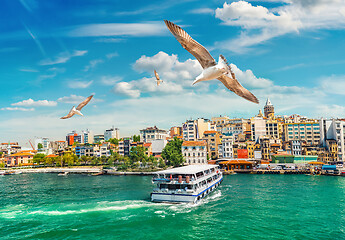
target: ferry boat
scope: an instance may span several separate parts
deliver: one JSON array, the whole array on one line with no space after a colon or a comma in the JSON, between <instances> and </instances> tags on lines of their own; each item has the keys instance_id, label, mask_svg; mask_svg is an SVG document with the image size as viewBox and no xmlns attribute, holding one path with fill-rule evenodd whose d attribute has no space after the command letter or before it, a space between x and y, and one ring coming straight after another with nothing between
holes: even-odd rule
<instances>
[{"instance_id":1,"label":"ferry boat","mask_svg":"<svg viewBox=\"0 0 345 240\"><path fill-rule=\"evenodd\" d=\"M222 181L223 177L218 165L190 165L188 166L180 167L156 172L152 181L156 186L151 194L151 201L156 202L163 202L180 203L184 202L191 203L196 203L216 189Z\"/></svg>"}]
</instances>

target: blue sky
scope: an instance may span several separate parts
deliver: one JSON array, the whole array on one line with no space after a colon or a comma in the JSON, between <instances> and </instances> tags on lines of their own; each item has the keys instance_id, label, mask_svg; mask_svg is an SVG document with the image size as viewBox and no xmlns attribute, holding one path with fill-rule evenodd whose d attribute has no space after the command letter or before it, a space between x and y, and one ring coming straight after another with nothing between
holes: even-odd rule
<instances>
[{"instance_id":1,"label":"blue sky","mask_svg":"<svg viewBox=\"0 0 345 240\"><path fill-rule=\"evenodd\" d=\"M257 113L269 96L278 114L288 115L295 113L312 117L345 117L344 99L345 91L345 43L345 1L331 0L298 1L294 0L241 1L199 1L195 0L165 1L113 1L72 0L68 1L20 0L4 0L0 9L0 75L2 89L0 97L0 142L18 141L24 144L36 136L59 140L72 130L92 129L96 133L101 133L113 125L120 128L120 136L137 134L139 129L154 125L163 128L181 124L186 118L209 117L226 114L231 117L250 117ZM251 103L235 95L217 81L203 82L191 87L194 78L202 71L200 65L176 40L164 25L163 19L168 19L181 26L196 40L209 49L216 60L222 53L231 64L239 81L259 98L260 105ZM94 100L82 110L86 117L77 116L68 120L60 120L72 107L91 94L95 94ZM153 77L153 69L157 70L164 82L161 86L157 87Z\"/></svg>"}]
</instances>

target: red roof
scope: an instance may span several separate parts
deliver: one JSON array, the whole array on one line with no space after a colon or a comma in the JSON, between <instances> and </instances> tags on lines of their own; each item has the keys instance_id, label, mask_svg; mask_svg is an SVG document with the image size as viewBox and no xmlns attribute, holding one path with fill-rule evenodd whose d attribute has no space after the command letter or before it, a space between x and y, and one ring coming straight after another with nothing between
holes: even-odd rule
<instances>
[{"instance_id":1,"label":"red roof","mask_svg":"<svg viewBox=\"0 0 345 240\"><path fill-rule=\"evenodd\" d=\"M182 144L182 146L206 146L206 142L204 141L184 141Z\"/></svg>"}]
</instances>

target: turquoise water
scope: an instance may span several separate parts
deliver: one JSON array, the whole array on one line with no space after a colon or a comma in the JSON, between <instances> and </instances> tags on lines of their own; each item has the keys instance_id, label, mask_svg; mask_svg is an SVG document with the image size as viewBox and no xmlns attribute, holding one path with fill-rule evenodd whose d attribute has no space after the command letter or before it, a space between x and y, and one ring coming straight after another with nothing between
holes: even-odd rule
<instances>
[{"instance_id":1,"label":"turquoise water","mask_svg":"<svg viewBox=\"0 0 345 240\"><path fill-rule=\"evenodd\" d=\"M150 203L149 198L152 187L151 177L137 176L94 176L80 175L58 176L54 174L24 174L0 177L0 239L167 239L332 239L345 239L345 178L324 176L286 175L249 175L241 174L226 176L220 187L198 205L183 204L175 205Z\"/></svg>"}]
</instances>

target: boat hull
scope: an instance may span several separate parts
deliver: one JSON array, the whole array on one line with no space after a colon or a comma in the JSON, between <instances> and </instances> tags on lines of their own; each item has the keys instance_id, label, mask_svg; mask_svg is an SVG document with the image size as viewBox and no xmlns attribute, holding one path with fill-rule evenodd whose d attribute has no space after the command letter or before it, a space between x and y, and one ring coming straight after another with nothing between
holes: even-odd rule
<instances>
[{"instance_id":1,"label":"boat hull","mask_svg":"<svg viewBox=\"0 0 345 240\"><path fill-rule=\"evenodd\" d=\"M212 192L219 186L223 179L224 178L220 178L220 179L208 187L208 188L204 189L198 193L190 193L192 194L184 193L169 193L155 192L151 193L151 201L156 202L178 203L196 203L208 195Z\"/></svg>"}]
</instances>

